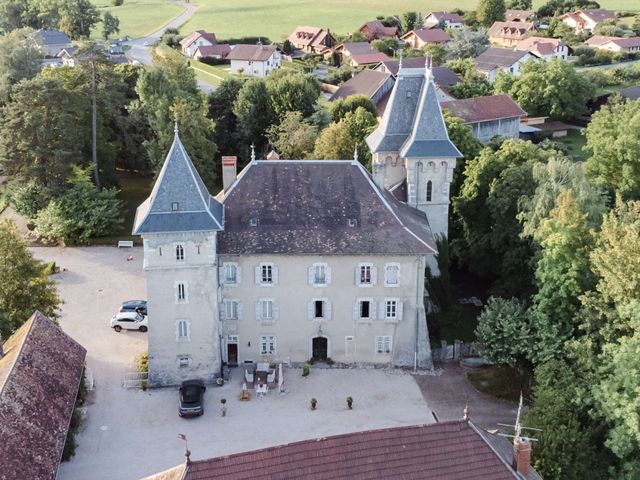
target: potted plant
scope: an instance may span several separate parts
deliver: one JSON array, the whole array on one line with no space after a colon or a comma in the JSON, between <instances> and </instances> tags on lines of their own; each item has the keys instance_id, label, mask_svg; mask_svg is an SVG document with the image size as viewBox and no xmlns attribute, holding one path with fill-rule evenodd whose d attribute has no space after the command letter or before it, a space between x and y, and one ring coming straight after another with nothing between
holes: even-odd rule
<instances>
[{"instance_id":1,"label":"potted plant","mask_svg":"<svg viewBox=\"0 0 640 480\"><path fill-rule=\"evenodd\" d=\"M312 411L313 410L316 410L317 402L318 401L314 398L311 398L310 402Z\"/></svg>"},{"instance_id":2,"label":"potted plant","mask_svg":"<svg viewBox=\"0 0 640 480\"><path fill-rule=\"evenodd\" d=\"M309 375L310 371L310 365L307 363L306 362L303 366L302 372L302 376L305 377Z\"/></svg>"},{"instance_id":3,"label":"potted plant","mask_svg":"<svg viewBox=\"0 0 640 480\"><path fill-rule=\"evenodd\" d=\"M352 409L353 402L353 398L350 396L349 395L346 399L348 407L348 409Z\"/></svg>"},{"instance_id":4,"label":"potted plant","mask_svg":"<svg viewBox=\"0 0 640 480\"><path fill-rule=\"evenodd\" d=\"M146 391L148 387L148 381L146 380L141 380L141 389L144 391Z\"/></svg>"},{"instance_id":5,"label":"potted plant","mask_svg":"<svg viewBox=\"0 0 640 480\"><path fill-rule=\"evenodd\" d=\"M226 404L226 398L222 398L220 401L221 405L221 416L224 417L226 416L227 409Z\"/></svg>"}]
</instances>

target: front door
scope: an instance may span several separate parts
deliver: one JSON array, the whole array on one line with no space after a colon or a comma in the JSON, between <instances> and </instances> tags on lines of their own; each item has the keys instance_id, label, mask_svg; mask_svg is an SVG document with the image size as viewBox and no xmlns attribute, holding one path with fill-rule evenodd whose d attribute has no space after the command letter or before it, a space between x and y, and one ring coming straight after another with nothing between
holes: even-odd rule
<instances>
[{"instance_id":1,"label":"front door","mask_svg":"<svg viewBox=\"0 0 640 480\"><path fill-rule=\"evenodd\" d=\"M316 337L312 339L312 356L315 360L320 361L324 361L327 359L328 351L328 342L327 338L323 337Z\"/></svg>"},{"instance_id":2,"label":"front door","mask_svg":"<svg viewBox=\"0 0 640 480\"><path fill-rule=\"evenodd\" d=\"M238 344L236 343L228 343L227 346L227 355L228 365L231 366L237 366L238 364Z\"/></svg>"}]
</instances>

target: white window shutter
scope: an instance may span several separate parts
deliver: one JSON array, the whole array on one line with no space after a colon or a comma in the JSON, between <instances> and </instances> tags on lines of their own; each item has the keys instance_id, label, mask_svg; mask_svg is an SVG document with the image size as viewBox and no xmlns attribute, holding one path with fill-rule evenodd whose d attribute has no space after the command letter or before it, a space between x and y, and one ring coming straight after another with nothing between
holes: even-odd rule
<instances>
[{"instance_id":1,"label":"white window shutter","mask_svg":"<svg viewBox=\"0 0 640 480\"><path fill-rule=\"evenodd\" d=\"M219 275L219 282L220 284L224 284L225 282L225 270L223 266L219 266L221 267L218 267Z\"/></svg>"},{"instance_id":2,"label":"white window shutter","mask_svg":"<svg viewBox=\"0 0 640 480\"><path fill-rule=\"evenodd\" d=\"M308 270L308 283L309 285L313 285L314 283L315 271L314 267L309 267Z\"/></svg>"},{"instance_id":3,"label":"white window shutter","mask_svg":"<svg viewBox=\"0 0 640 480\"><path fill-rule=\"evenodd\" d=\"M255 267L255 284L258 285L261 283L261 269L260 265L259 265Z\"/></svg>"},{"instance_id":4,"label":"white window shutter","mask_svg":"<svg viewBox=\"0 0 640 480\"><path fill-rule=\"evenodd\" d=\"M256 320L262 320L262 301L258 300L255 304L255 312Z\"/></svg>"},{"instance_id":5,"label":"white window shutter","mask_svg":"<svg viewBox=\"0 0 640 480\"><path fill-rule=\"evenodd\" d=\"M239 284L241 283L241 270L242 270L240 266L237 266L236 269L236 283Z\"/></svg>"},{"instance_id":6,"label":"white window shutter","mask_svg":"<svg viewBox=\"0 0 640 480\"><path fill-rule=\"evenodd\" d=\"M400 285L401 281L401 269L399 264L397 267L397 285Z\"/></svg>"},{"instance_id":7,"label":"white window shutter","mask_svg":"<svg viewBox=\"0 0 640 480\"><path fill-rule=\"evenodd\" d=\"M377 284L378 272L378 268L374 266L372 266L371 269L371 283L372 285L376 285Z\"/></svg>"},{"instance_id":8,"label":"white window shutter","mask_svg":"<svg viewBox=\"0 0 640 480\"><path fill-rule=\"evenodd\" d=\"M377 306L375 301L370 301L370 316L371 320L376 320L377 318L376 306Z\"/></svg>"},{"instance_id":9,"label":"white window shutter","mask_svg":"<svg viewBox=\"0 0 640 480\"><path fill-rule=\"evenodd\" d=\"M226 305L224 302L219 304L219 315L221 320L226 320Z\"/></svg>"},{"instance_id":10,"label":"white window shutter","mask_svg":"<svg viewBox=\"0 0 640 480\"><path fill-rule=\"evenodd\" d=\"M273 308L272 313L273 319L275 320L279 319L279 305L277 301L273 300L272 307Z\"/></svg>"},{"instance_id":11,"label":"white window shutter","mask_svg":"<svg viewBox=\"0 0 640 480\"><path fill-rule=\"evenodd\" d=\"M397 320L399 321L403 320L403 302L400 300L398 300L397 305Z\"/></svg>"},{"instance_id":12,"label":"white window shutter","mask_svg":"<svg viewBox=\"0 0 640 480\"><path fill-rule=\"evenodd\" d=\"M237 314L238 320L242 320L243 318L243 303L239 301L238 303L237 301Z\"/></svg>"},{"instance_id":13,"label":"white window shutter","mask_svg":"<svg viewBox=\"0 0 640 480\"><path fill-rule=\"evenodd\" d=\"M279 274L278 276L279 271L278 267L274 265L272 268L272 276L273 284L277 284L278 282Z\"/></svg>"},{"instance_id":14,"label":"white window shutter","mask_svg":"<svg viewBox=\"0 0 640 480\"><path fill-rule=\"evenodd\" d=\"M386 301L384 300L380 302L379 303L379 310L381 319L386 319Z\"/></svg>"},{"instance_id":15,"label":"white window shutter","mask_svg":"<svg viewBox=\"0 0 640 480\"><path fill-rule=\"evenodd\" d=\"M353 305L353 318L354 320L358 320L359 318L359 301L355 301Z\"/></svg>"},{"instance_id":16,"label":"white window shutter","mask_svg":"<svg viewBox=\"0 0 640 480\"><path fill-rule=\"evenodd\" d=\"M326 268L325 275L325 280L327 285L330 285L331 283L331 267L327 266Z\"/></svg>"},{"instance_id":17,"label":"white window shutter","mask_svg":"<svg viewBox=\"0 0 640 480\"><path fill-rule=\"evenodd\" d=\"M325 312L324 312L326 320L331 320L332 316L332 306L331 301L327 300L326 302L325 300Z\"/></svg>"},{"instance_id":18,"label":"white window shutter","mask_svg":"<svg viewBox=\"0 0 640 480\"><path fill-rule=\"evenodd\" d=\"M360 273L361 267L362 266L358 265L355 270L355 285L359 285L360 283Z\"/></svg>"},{"instance_id":19,"label":"white window shutter","mask_svg":"<svg viewBox=\"0 0 640 480\"><path fill-rule=\"evenodd\" d=\"M313 301L309 301L307 306L308 306L307 310L308 316L308 320L312 320L314 317L314 308L315 306Z\"/></svg>"}]
</instances>

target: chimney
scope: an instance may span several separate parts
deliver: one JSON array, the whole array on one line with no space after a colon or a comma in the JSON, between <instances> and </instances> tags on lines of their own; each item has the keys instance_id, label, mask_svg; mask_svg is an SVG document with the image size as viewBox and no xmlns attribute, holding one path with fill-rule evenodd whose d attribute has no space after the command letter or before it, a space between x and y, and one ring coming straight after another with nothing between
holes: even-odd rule
<instances>
[{"instance_id":1,"label":"chimney","mask_svg":"<svg viewBox=\"0 0 640 480\"><path fill-rule=\"evenodd\" d=\"M278 160L280 159L279 155L275 150L271 150L267 156L266 159L269 160Z\"/></svg>"},{"instance_id":2,"label":"chimney","mask_svg":"<svg viewBox=\"0 0 640 480\"><path fill-rule=\"evenodd\" d=\"M226 193L236 180L237 172L237 156L223 156L222 159L223 188L223 191Z\"/></svg>"},{"instance_id":3,"label":"chimney","mask_svg":"<svg viewBox=\"0 0 640 480\"><path fill-rule=\"evenodd\" d=\"M531 441L525 438L519 437L514 437L513 454L513 462L512 464L513 468L526 477L528 475L531 463Z\"/></svg>"}]
</instances>

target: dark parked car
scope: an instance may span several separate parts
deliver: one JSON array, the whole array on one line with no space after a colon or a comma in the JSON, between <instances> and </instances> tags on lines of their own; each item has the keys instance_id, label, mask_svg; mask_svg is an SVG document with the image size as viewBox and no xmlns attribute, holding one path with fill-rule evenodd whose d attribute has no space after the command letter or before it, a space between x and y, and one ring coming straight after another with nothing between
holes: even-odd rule
<instances>
[{"instance_id":1,"label":"dark parked car","mask_svg":"<svg viewBox=\"0 0 640 480\"><path fill-rule=\"evenodd\" d=\"M180 395L179 414L181 417L188 416L199 416L204 413L203 404L203 396L206 388L201 380L187 380L182 382L181 386L179 390Z\"/></svg>"},{"instance_id":2,"label":"dark parked car","mask_svg":"<svg viewBox=\"0 0 640 480\"><path fill-rule=\"evenodd\" d=\"M118 313L127 312L138 312L143 316L147 316L147 300L129 300L131 301L126 301L122 303L120 309L119 307Z\"/></svg>"}]
</instances>

